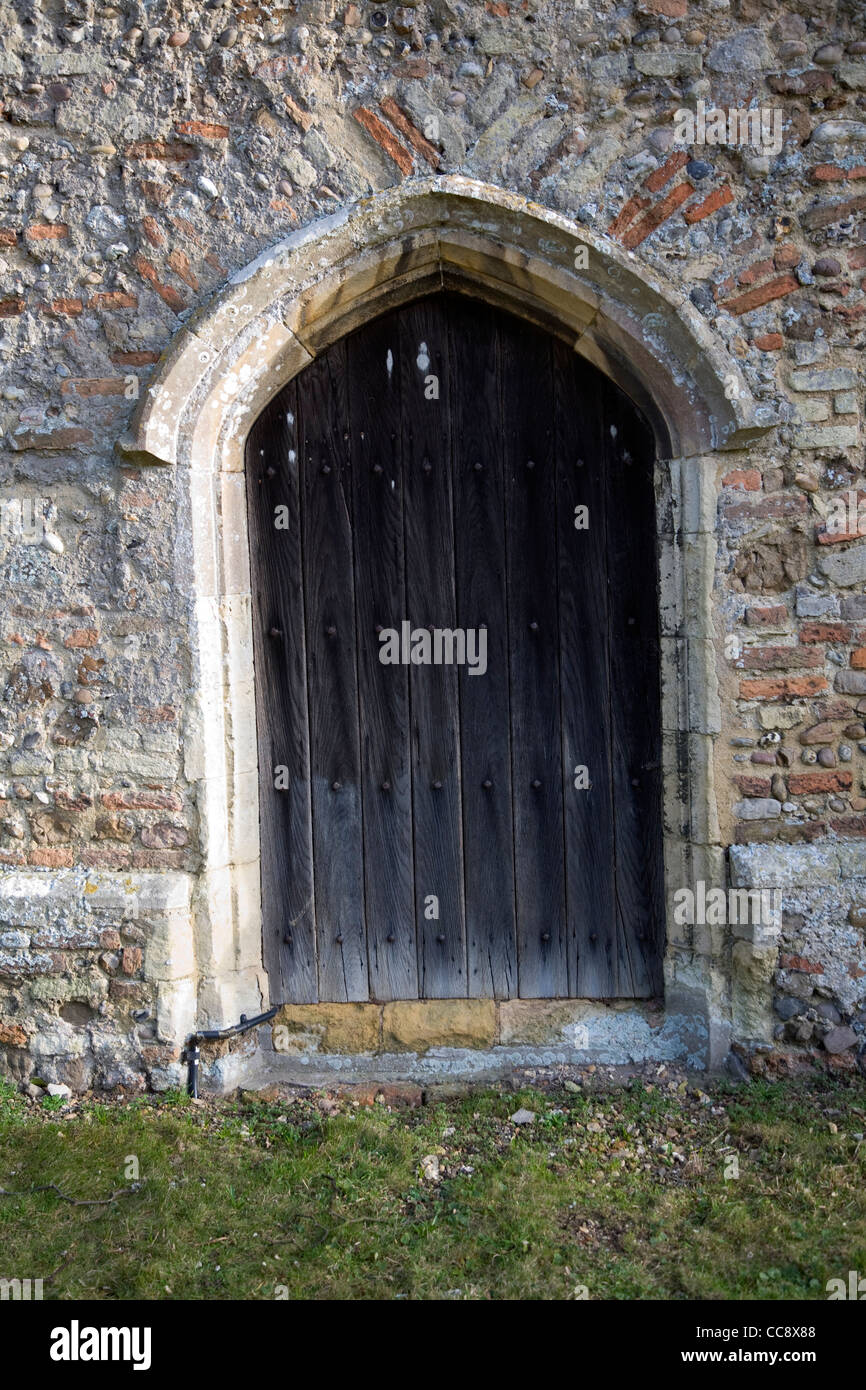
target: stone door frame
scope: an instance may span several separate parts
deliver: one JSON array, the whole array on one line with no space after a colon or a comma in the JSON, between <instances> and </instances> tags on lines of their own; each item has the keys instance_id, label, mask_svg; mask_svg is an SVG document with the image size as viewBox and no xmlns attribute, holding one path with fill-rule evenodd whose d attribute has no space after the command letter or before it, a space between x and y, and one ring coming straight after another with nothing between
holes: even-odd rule
<instances>
[{"instance_id":1,"label":"stone door frame","mask_svg":"<svg viewBox=\"0 0 866 1390\"><path fill-rule=\"evenodd\" d=\"M668 906L665 1009L685 1019L685 1054L695 1063L717 1064L728 1051L731 1013L730 974L723 929L673 926L672 892L700 880L724 887L726 870L714 791L713 744L721 726L712 602L716 552L716 503L719 472L775 423L771 409L755 402L739 367L690 302L619 245L518 195L464 177L416 178L324 217L274 245L240 271L182 327L163 356L116 451L127 466L173 466L176 483L176 585L188 597L195 690L183 733L186 776L196 789L204 868L191 884L193 967L170 1012L174 1030L224 1026L270 1002L261 949L256 731L250 608L250 575L243 468L246 435L266 403L319 353L348 332L388 309L443 287L478 296L553 332L622 387L642 410L654 431L657 449L656 489L660 568L665 880Z\"/></svg>"}]
</instances>

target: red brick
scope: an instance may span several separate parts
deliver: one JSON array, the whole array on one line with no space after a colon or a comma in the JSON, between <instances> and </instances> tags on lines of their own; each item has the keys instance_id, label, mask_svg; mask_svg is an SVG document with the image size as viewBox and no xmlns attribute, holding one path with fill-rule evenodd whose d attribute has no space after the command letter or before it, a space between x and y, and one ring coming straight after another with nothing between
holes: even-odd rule
<instances>
[{"instance_id":1,"label":"red brick","mask_svg":"<svg viewBox=\"0 0 866 1390\"><path fill-rule=\"evenodd\" d=\"M800 289L799 283L795 277L789 274L778 277L762 286L750 290L746 293L723 303L721 307L734 315L741 315Z\"/></svg>"},{"instance_id":2,"label":"red brick","mask_svg":"<svg viewBox=\"0 0 866 1390\"><path fill-rule=\"evenodd\" d=\"M0 247L13 247L17 245L18 239L18 234L16 230L11 228L0 228Z\"/></svg>"},{"instance_id":3,"label":"red brick","mask_svg":"<svg viewBox=\"0 0 866 1390\"><path fill-rule=\"evenodd\" d=\"M143 351L123 351L110 354L110 360L114 365L136 367L140 367L154 364L159 360L160 352L153 350Z\"/></svg>"},{"instance_id":4,"label":"red brick","mask_svg":"<svg viewBox=\"0 0 866 1390\"><path fill-rule=\"evenodd\" d=\"M49 431L30 431L14 436L14 447L18 450L28 449L41 450L62 450L81 445L93 445L94 437L91 430L78 427L64 427Z\"/></svg>"},{"instance_id":5,"label":"red brick","mask_svg":"<svg viewBox=\"0 0 866 1390\"><path fill-rule=\"evenodd\" d=\"M77 629L68 635L64 640L64 646L71 649L82 648L88 648L97 645L99 639L97 629Z\"/></svg>"},{"instance_id":6,"label":"red brick","mask_svg":"<svg viewBox=\"0 0 866 1390\"><path fill-rule=\"evenodd\" d=\"M54 315L75 317L79 315L83 310L83 301L79 298L65 297L56 299L51 303L51 311Z\"/></svg>"},{"instance_id":7,"label":"red brick","mask_svg":"<svg viewBox=\"0 0 866 1390\"><path fill-rule=\"evenodd\" d=\"M801 676L797 677L746 679L740 681L740 697L744 699L792 699L812 696L821 693L827 689L827 679L819 676Z\"/></svg>"},{"instance_id":8,"label":"red brick","mask_svg":"<svg viewBox=\"0 0 866 1390\"><path fill-rule=\"evenodd\" d=\"M193 145L179 141L155 140L141 140L127 146L126 156L133 159L156 160L166 162L185 163L199 158L199 150Z\"/></svg>"},{"instance_id":9,"label":"red brick","mask_svg":"<svg viewBox=\"0 0 866 1390\"><path fill-rule=\"evenodd\" d=\"M0 318L6 318L19 315L24 312L25 302L22 297L13 296L0 300Z\"/></svg>"},{"instance_id":10,"label":"red brick","mask_svg":"<svg viewBox=\"0 0 866 1390\"><path fill-rule=\"evenodd\" d=\"M762 477L760 471L756 469L735 469L723 476L721 482L723 487L731 487L754 491L760 490L762 485Z\"/></svg>"},{"instance_id":11,"label":"red brick","mask_svg":"<svg viewBox=\"0 0 866 1390\"><path fill-rule=\"evenodd\" d=\"M851 249L848 253L848 263L850 268L855 269L860 269L866 267L866 245L862 245Z\"/></svg>"},{"instance_id":12,"label":"red brick","mask_svg":"<svg viewBox=\"0 0 866 1390\"><path fill-rule=\"evenodd\" d=\"M746 797L754 797L758 798L769 797L771 793L771 784L770 779L755 776L737 775L734 780L741 794Z\"/></svg>"},{"instance_id":13,"label":"red brick","mask_svg":"<svg viewBox=\"0 0 866 1390\"><path fill-rule=\"evenodd\" d=\"M354 118L392 159L404 176L411 173L413 166L413 158L410 152L373 112L361 106L352 113Z\"/></svg>"},{"instance_id":14,"label":"red brick","mask_svg":"<svg viewBox=\"0 0 866 1390\"><path fill-rule=\"evenodd\" d=\"M164 243L165 239L154 217L148 214L142 218L142 229L150 244L157 248L161 247Z\"/></svg>"},{"instance_id":15,"label":"red brick","mask_svg":"<svg viewBox=\"0 0 866 1390\"><path fill-rule=\"evenodd\" d=\"M65 239L68 235L68 226L64 224L33 224L25 229L25 237L30 240L54 240Z\"/></svg>"},{"instance_id":16,"label":"red brick","mask_svg":"<svg viewBox=\"0 0 866 1390\"><path fill-rule=\"evenodd\" d=\"M745 622L748 627L755 628L766 626L777 627L786 624L788 616L787 609L783 604L773 606L750 606L745 613Z\"/></svg>"},{"instance_id":17,"label":"red brick","mask_svg":"<svg viewBox=\"0 0 866 1390\"><path fill-rule=\"evenodd\" d=\"M674 151L662 165L650 173L644 181L644 185L649 191L654 193L660 191L689 161L690 155L684 151Z\"/></svg>"},{"instance_id":18,"label":"red brick","mask_svg":"<svg viewBox=\"0 0 866 1390\"><path fill-rule=\"evenodd\" d=\"M760 351L776 351L781 350L784 344L784 340L782 334L778 333L770 333L757 336L754 340L754 344Z\"/></svg>"},{"instance_id":19,"label":"red brick","mask_svg":"<svg viewBox=\"0 0 866 1390\"><path fill-rule=\"evenodd\" d=\"M101 803L108 809L145 809L181 811L183 804L182 799L174 792L125 790L114 792L105 792L101 794Z\"/></svg>"},{"instance_id":20,"label":"red brick","mask_svg":"<svg viewBox=\"0 0 866 1390\"><path fill-rule=\"evenodd\" d=\"M140 970L142 965L143 955L141 948L137 947L127 947L123 949L121 959L121 969L123 974L129 976L133 975Z\"/></svg>"},{"instance_id":21,"label":"red brick","mask_svg":"<svg viewBox=\"0 0 866 1390\"><path fill-rule=\"evenodd\" d=\"M607 229L608 235L618 239L621 232L637 217L640 212L650 206L650 199L636 195L628 199L617 216L611 223Z\"/></svg>"},{"instance_id":22,"label":"red brick","mask_svg":"<svg viewBox=\"0 0 866 1390\"><path fill-rule=\"evenodd\" d=\"M804 622L800 628L799 639L801 643L846 643L851 640L852 630L848 625L839 623L815 622Z\"/></svg>"},{"instance_id":23,"label":"red brick","mask_svg":"<svg viewBox=\"0 0 866 1390\"><path fill-rule=\"evenodd\" d=\"M790 773L788 781L791 796L826 793L832 793L849 790L853 783L853 777L850 772L838 770L830 770L802 773Z\"/></svg>"},{"instance_id":24,"label":"red brick","mask_svg":"<svg viewBox=\"0 0 866 1390\"><path fill-rule=\"evenodd\" d=\"M116 290L97 292L91 295L89 301L90 307L111 310L128 308L133 309L138 308L138 299L136 295L122 291Z\"/></svg>"},{"instance_id":25,"label":"red brick","mask_svg":"<svg viewBox=\"0 0 866 1390\"><path fill-rule=\"evenodd\" d=\"M866 669L866 647L860 647L851 652L850 662L850 666L855 669Z\"/></svg>"},{"instance_id":26,"label":"red brick","mask_svg":"<svg viewBox=\"0 0 866 1390\"><path fill-rule=\"evenodd\" d=\"M799 265L803 255L798 248L788 242L776 250L773 257L773 264L777 270L784 270L791 269Z\"/></svg>"},{"instance_id":27,"label":"red brick","mask_svg":"<svg viewBox=\"0 0 866 1390\"><path fill-rule=\"evenodd\" d=\"M866 816L860 815L852 815L835 819L830 821L831 828L839 834L845 836L854 836L861 837L866 836Z\"/></svg>"},{"instance_id":28,"label":"red brick","mask_svg":"<svg viewBox=\"0 0 866 1390\"><path fill-rule=\"evenodd\" d=\"M781 954L779 964L782 969L798 971L802 973L820 974L825 969L821 963L814 962L801 955Z\"/></svg>"},{"instance_id":29,"label":"red brick","mask_svg":"<svg viewBox=\"0 0 866 1390\"><path fill-rule=\"evenodd\" d=\"M624 233L619 240L626 249L634 249L648 237L684 203L695 192L692 183L684 182L675 185L667 194Z\"/></svg>"},{"instance_id":30,"label":"red brick","mask_svg":"<svg viewBox=\"0 0 866 1390\"><path fill-rule=\"evenodd\" d=\"M28 864L35 867L59 868L72 866L74 857L72 848L40 848L30 850L27 855Z\"/></svg>"},{"instance_id":31,"label":"red brick","mask_svg":"<svg viewBox=\"0 0 866 1390\"><path fill-rule=\"evenodd\" d=\"M29 1037L23 1027L14 1024L0 1023L0 1045L24 1048L28 1045Z\"/></svg>"},{"instance_id":32,"label":"red brick","mask_svg":"<svg viewBox=\"0 0 866 1390\"><path fill-rule=\"evenodd\" d=\"M132 859L132 867L143 869L184 869L187 865L187 855L184 850L154 849L133 850Z\"/></svg>"},{"instance_id":33,"label":"red brick","mask_svg":"<svg viewBox=\"0 0 866 1390\"><path fill-rule=\"evenodd\" d=\"M688 0L644 0L644 8L666 18L677 19L683 18L688 12Z\"/></svg>"},{"instance_id":34,"label":"red brick","mask_svg":"<svg viewBox=\"0 0 866 1390\"><path fill-rule=\"evenodd\" d=\"M199 289L199 282L191 268L189 260L185 253L179 249L173 249L167 259L168 264L175 273L192 289L197 293Z\"/></svg>"},{"instance_id":35,"label":"red brick","mask_svg":"<svg viewBox=\"0 0 866 1390\"><path fill-rule=\"evenodd\" d=\"M739 274L737 283L741 286L751 286L772 273L775 268L773 258L755 263Z\"/></svg>"},{"instance_id":36,"label":"red brick","mask_svg":"<svg viewBox=\"0 0 866 1390\"><path fill-rule=\"evenodd\" d=\"M834 181L843 181L858 180L866 177L866 165L859 165L847 170L837 165L829 164L822 164L813 168L810 172L810 178L815 182Z\"/></svg>"},{"instance_id":37,"label":"red brick","mask_svg":"<svg viewBox=\"0 0 866 1390\"><path fill-rule=\"evenodd\" d=\"M801 225L808 230L816 230L839 221L845 220L852 215L866 209L866 195L862 195L845 202L831 205L820 205L801 214L800 219Z\"/></svg>"},{"instance_id":38,"label":"red brick","mask_svg":"<svg viewBox=\"0 0 866 1390\"><path fill-rule=\"evenodd\" d=\"M125 380L121 377L111 377L109 378L69 378L63 381L61 388L61 395L73 394L84 397L123 395L125 391Z\"/></svg>"},{"instance_id":39,"label":"red brick","mask_svg":"<svg viewBox=\"0 0 866 1390\"><path fill-rule=\"evenodd\" d=\"M808 511L808 502L802 493L789 494L781 493L769 496L753 497L741 500L731 500L723 502L720 507L722 515L729 521L779 519L795 518L806 515Z\"/></svg>"},{"instance_id":40,"label":"red brick","mask_svg":"<svg viewBox=\"0 0 866 1390\"><path fill-rule=\"evenodd\" d=\"M228 139L230 132L229 126L221 124L192 120L176 122L175 127L179 134L197 136L209 139Z\"/></svg>"},{"instance_id":41,"label":"red brick","mask_svg":"<svg viewBox=\"0 0 866 1390\"><path fill-rule=\"evenodd\" d=\"M684 216L687 223L692 224L699 222L733 201L735 197L729 186L725 186L712 192L700 203L685 211Z\"/></svg>"},{"instance_id":42,"label":"red brick","mask_svg":"<svg viewBox=\"0 0 866 1390\"><path fill-rule=\"evenodd\" d=\"M185 302L180 294L172 287L161 282L155 267L140 254L136 254L133 258L133 263L140 274L171 309L178 314L182 312L185 306Z\"/></svg>"},{"instance_id":43,"label":"red brick","mask_svg":"<svg viewBox=\"0 0 866 1390\"><path fill-rule=\"evenodd\" d=\"M434 169L439 167L440 161L439 153L435 148L412 123L406 114L392 97L387 97L380 104L380 109L390 122L409 143Z\"/></svg>"},{"instance_id":44,"label":"red brick","mask_svg":"<svg viewBox=\"0 0 866 1390\"><path fill-rule=\"evenodd\" d=\"M771 669L793 669L816 668L824 665L825 655L823 648L815 646L768 646L746 648L743 653L743 664L748 669L766 670Z\"/></svg>"},{"instance_id":45,"label":"red brick","mask_svg":"<svg viewBox=\"0 0 866 1390\"><path fill-rule=\"evenodd\" d=\"M112 846L88 846L82 849L80 856L81 863L84 867L120 870L131 867L131 855L129 849Z\"/></svg>"}]
</instances>

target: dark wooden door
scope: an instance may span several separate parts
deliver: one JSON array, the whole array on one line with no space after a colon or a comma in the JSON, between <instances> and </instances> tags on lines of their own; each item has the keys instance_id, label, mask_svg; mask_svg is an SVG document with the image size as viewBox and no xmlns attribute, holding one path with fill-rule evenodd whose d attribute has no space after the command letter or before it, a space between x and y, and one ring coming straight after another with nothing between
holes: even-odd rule
<instances>
[{"instance_id":1,"label":"dark wooden door","mask_svg":"<svg viewBox=\"0 0 866 1390\"><path fill-rule=\"evenodd\" d=\"M274 1000L298 1002L435 997L647 997L660 991L663 942L658 608L651 435L626 396L564 345L512 316L470 299L441 293L381 317L328 350L276 397L250 432L247 462L259 751L265 961Z\"/></svg>"}]
</instances>

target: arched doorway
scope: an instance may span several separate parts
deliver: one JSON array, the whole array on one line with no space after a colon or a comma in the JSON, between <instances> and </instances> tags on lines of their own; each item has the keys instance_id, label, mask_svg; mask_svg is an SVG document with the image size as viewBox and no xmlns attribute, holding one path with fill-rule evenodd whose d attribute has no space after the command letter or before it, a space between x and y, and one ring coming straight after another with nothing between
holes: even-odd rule
<instances>
[{"instance_id":1,"label":"arched doorway","mask_svg":"<svg viewBox=\"0 0 866 1390\"><path fill-rule=\"evenodd\" d=\"M334 343L273 398L249 433L246 454L259 750L263 949L272 998L296 1003L427 998L643 998L661 992L664 931L658 594L652 432L623 392L557 338L487 303L445 291L397 308Z\"/></svg>"}]
</instances>

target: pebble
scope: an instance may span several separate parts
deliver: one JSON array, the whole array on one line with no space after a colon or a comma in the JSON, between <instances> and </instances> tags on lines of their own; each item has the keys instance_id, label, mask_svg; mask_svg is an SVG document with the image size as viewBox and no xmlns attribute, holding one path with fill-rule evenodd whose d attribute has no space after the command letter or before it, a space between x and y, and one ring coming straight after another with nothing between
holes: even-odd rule
<instances>
[{"instance_id":1,"label":"pebble","mask_svg":"<svg viewBox=\"0 0 866 1390\"><path fill-rule=\"evenodd\" d=\"M840 813L846 811L846 803L840 797L829 797L829 808L835 812Z\"/></svg>"},{"instance_id":2,"label":"pebble","mask_svg":"<svg viewBox=\"0 0 866 1390\"><path fill-rule=\"evenodd\" d=\"M838 753L840 761L845 762L851 761L853 754L850 746L843 744L839 746Z\"/></svg>"},{"instance_id":3,"label":"pebble","mask_svg":"<svg viewBox=\"0 0 866 1390\"><path fill-rule=\"evenodd\" d=\"M51 1083L46 1088L49 1096L67 1099L71 1098L72 1092L70 1088L65 1084Z\"/></svg>"},{"instance_id":4,"label":"pebble","mask_svg":"<svg viewBox=\"0 0 866 1390\"><path fill-rule=\"evenodd\" d=\"M219 195L219 190L216 184L206 176L198 176L197 183L198 188L208 197L215 198Z\"/></svg>"},{"instance_id":5,"label":"pebble","mask_svg":"<svg viewBox=\"0 0 866 1390\"><path fill-rule=\"evenodd\" d=\"M183 47L188 43L191 36L189 31L182 30L173 32L168 39L168 45L175 48Z\"/></svg>"},{"instance_id":6,"label":"pebble","mask_svg":"<svg viewBox=\"0 0 866 1390\"><path fill-rule=\"evenodd\" d=\"M779 55L782 60L786 62L795 60L799 58L807 56L808 52L807 44L799 40L794 40L783 43L779 49Z\"/></svg>"},{"instance_id":7,"label":"pebble","mask_svg":"<svg viewBox=\"0 0 866 1390\"><path fill-rule=\"evenodd\" d=\"M826 768L831 768L835 767L837 762L836 755L832 748L826 747L822 747L819 751L817 757L819 764Z\"/></svg>"},{"instance_id":8,"label":"pebble","mask_svg":"<svg viewBox=\"0 0 866 1390\"><path fill-rule=\"evenodd\" d=\"M801 755L801 760L804 764L811 765L817 763L817 754L815 750L811 748L805 748Z\"/></svg>"},{"instance_id":9,"label":"pebble","mask_svg":"<svg viewBox=\"0 0 866 1390\"><path fill-rule=\"evenodd\" d=\"M525 1125L533 1123L536 1117L535 1113L524 1108L520 1108L510 1116L511 1122L517 1125Z\"/></svg>"},{"instance_id":10,"label":"pebble","mask_svg":"<svg viewBox=\"0 0 866 1390\"><path fill-rule=\"evenodd\" d=\"M238 29L233 26L229 26L220 33L217 40L220 45L226 48L231 48L236 44L239 34Z\"/></svg>"},{"instance_id":11,"label":"pebble","mask_svg":"<svg viewBox=\"0 0 866 1390\"><path fill-rule=\"evenodd\" d=\"M707 162L702 160L691 160L686 166L686 171L690 178L696 181L699 181L709 176L713 171L713 166Z\"/></svg>"},{"instance_id":12,"label":"pebble","mask_svg":"<svg viewBox=\"0 0 866 1390\"><path fill-rule=\"evenodd\" d=\"M843 51L840 45L832 44L826 44L817 49L813 55L813 61L818 64L826 66L832 66L840 62L843 57Z\"/></svg>"}]
</instances>

